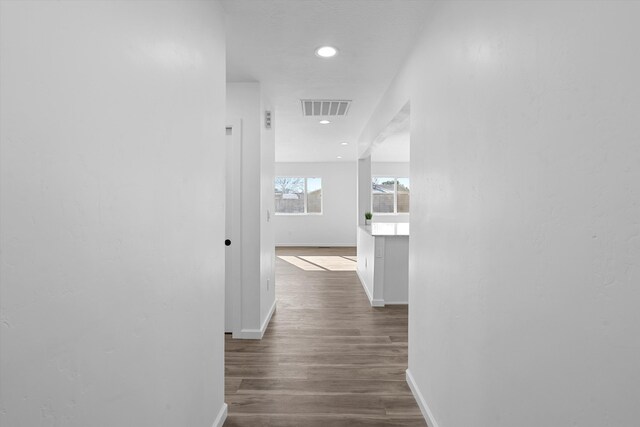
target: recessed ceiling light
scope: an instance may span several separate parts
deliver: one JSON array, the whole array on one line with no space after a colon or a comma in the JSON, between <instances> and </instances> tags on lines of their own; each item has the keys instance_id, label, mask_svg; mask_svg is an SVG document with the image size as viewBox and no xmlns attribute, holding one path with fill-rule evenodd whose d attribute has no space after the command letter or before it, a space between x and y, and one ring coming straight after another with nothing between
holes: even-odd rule
<instances>
[{"instance_id":1,"label":"recessed ceiling light","mask_svg":"<svg viewBox=\"0 0 640 427\"><path fill-rule=\"evenodd\" d=\"M329 58L335 56L337 53L337 49L331 46L325 46L318 48L315 52L317 56L324 58Z\"/></svg>"},{"instance_id":2,"label":"recessed ceiling light","mask_svg":"<svg viewBox=\"0 0 640 427\"><path fill-rule=\"evenodd\" d=\"M343 146L347 146L348 144L348 142L341 142L342 147Z\"/></svg>"},{"instance_id":3,"label":"recessed ceiling light","mask_svg":"<svg viewBox=\"0 0 640 427\"><path fill-rule=\"evenodd\" d=\"M342 159L342 156L337 156L337 159Z\"/></svg>"},{"instance_id":4,"label":"recessed ceiling light","mask_svg":"<svg viewBox=\"0 0 640 427\"><path fill-rule=\"evenodd\" d=\"M319 123L323 125L329 124L332 123L328 120L320 120Z\"/></svg>"}]
</instances>

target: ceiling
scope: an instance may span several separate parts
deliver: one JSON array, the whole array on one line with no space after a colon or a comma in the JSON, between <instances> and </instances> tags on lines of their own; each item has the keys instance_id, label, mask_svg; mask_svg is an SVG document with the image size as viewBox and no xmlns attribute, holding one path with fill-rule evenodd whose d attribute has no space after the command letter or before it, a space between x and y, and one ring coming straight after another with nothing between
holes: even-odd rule
<instances>
[{"instance_id":1,"label":"ceiling","mask_svg":"<svg viewBox=\"0 0 640 427\"><path fill-rule=\"evenodd\" d=\"M424 0L226 0L224 4L227 15L227 78L229 82L258 81L273 107L276 143L276 162L351 161L357 160L357 140L379 101L408 54L425 20L430 1ZM320 125L318 117L302 116L301 99L337 99L353 101L346 116L330 118L332 124ZM338 49L338 55L328 59L315 56L315 48L330 44ZM340 142L349 142L344 147Z\"/></svg>"}]
</instances>

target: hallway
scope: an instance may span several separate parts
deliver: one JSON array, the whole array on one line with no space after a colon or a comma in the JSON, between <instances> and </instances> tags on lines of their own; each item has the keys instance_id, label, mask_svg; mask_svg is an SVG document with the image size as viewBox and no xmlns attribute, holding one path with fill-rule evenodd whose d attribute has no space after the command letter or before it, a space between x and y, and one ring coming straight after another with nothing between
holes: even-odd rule
<instances>
[{"instance_id":1,"label":"hallway","mask_svg":"<svg viewBox=\"0 0 640 427\"><path fill-rule=\"evenodd\" d=\"M391 306L384 308L371 308L355 272L348 265L355 256L355 248L277 248L276 256L277 309L262 340L234 340L227 334L225 341L225 361L226 401L230 406L226 426L426 426L405 379L407 364L407 306ZM321 256L326 258L302 258L307 256ZM297 266L279 257L295 262Z\"/></svg>"}]
</instances>

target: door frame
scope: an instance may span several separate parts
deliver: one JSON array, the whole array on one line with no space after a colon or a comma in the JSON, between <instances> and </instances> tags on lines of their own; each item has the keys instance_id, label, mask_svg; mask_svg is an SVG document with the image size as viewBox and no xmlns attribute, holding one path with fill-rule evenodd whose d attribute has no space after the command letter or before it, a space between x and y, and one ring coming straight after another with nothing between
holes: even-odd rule
<instances>
[{"instance_id":1,"label":"door frame","mask_svg":"<svg viewBox=\"0 0 640 427\"><path fill-rule=\"evenodd\" d=\"M227 138L231 135L231 139L226 139L225 205L225 227L226 239L231 239L231 245L225 249L225 333L230 332L235 339L240 333L242 328L241 322L242 316L241 312L242 308L241 300L242 296L242 119L237 119L227 120L226 129ZM227 317L229 309L231 313L230 319L231 325L227 325ZM232 259L228 262L229 255ZM231 202L231 206L227 205Z\"/></svg>"}]
</instances>

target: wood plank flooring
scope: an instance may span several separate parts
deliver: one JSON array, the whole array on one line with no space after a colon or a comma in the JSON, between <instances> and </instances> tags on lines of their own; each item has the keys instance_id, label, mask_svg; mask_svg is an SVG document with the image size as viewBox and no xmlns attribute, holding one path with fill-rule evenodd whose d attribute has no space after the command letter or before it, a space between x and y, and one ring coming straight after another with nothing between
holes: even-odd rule
<instances>
[{"instance_id":1,"label":"wood plank flooring","mask_svg":"<svg viewBox=\"0 0 640 427\"><path fill-rule=\"evenodd\" d=\"M407 306L372 308L354 271L330 271L345 269L345 260L355 255L355 248L277 248L277 256L295 256L342 257L336 260L315 258L323 268L305 270L276 257L276 283L277 309L263 340L235 340L226 335L226 401L229 405L226 426L340 427L365 426L427 426L405 380L405 371L407 367Z\"/></svg>"}]
</instances>

